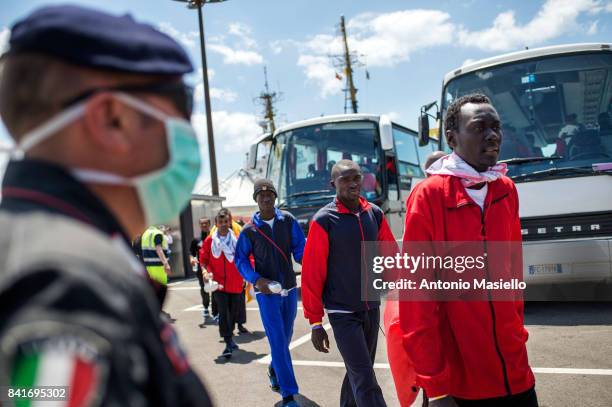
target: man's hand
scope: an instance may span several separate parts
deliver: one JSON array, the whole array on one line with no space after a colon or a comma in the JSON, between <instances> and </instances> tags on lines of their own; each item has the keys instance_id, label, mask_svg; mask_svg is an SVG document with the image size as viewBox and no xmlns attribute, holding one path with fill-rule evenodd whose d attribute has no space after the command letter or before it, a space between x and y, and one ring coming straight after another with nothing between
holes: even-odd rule
<instances>
[{"instance_id":1,"label":"man's hand","mask_svg":"<svg viewBox=\"0 0 612 407\"><path fill-rule=\"evenodd\" d=\"M196 258L192 256L191 259L191 265L192 267L196 265L198 262Z\"/></svg>"},{"instance_id":2,"label":"man's hand","mask_svg":"<svg viewBox=\"0 0 612 407\"><path fill-rule=\"evenodd\" d=\"M430 407L458 407L458 405L451 396L447 396L442 398L427 402Z\"/></svg>"},{"instance_id":3,"label":"man's hand","mask_svg":"<svg viewBox=\"0 0 612 407\"><path fill-rule=\"evenodd\" d=\"M255 286L261 293L266 294L273 294L271 290L269 288L269 283L271 283L271 280L261 277L256 282Z\"/></svg>"},{"instance_id":4,"label":"man's hand","mask_svg":"<svg viewBox=\"0 0 612 407\"><path fill-rule=\"evenodd\" d=\"M311 330L311 340L316 350L323 353L329 353L329 339L326 331L323 327L319 327Z\"/></svg>"},{"instance_id":5,"label":"man's hand","mask_svg":"<svg viewBox=\"0 0 612 407\"><path fill-rule=\"evenodd\" d=\"M169 262L165 262L163 268L164 266L164 270L167 275L170 276L171 272L171 270Z\"/></svg>"}]
</instances>

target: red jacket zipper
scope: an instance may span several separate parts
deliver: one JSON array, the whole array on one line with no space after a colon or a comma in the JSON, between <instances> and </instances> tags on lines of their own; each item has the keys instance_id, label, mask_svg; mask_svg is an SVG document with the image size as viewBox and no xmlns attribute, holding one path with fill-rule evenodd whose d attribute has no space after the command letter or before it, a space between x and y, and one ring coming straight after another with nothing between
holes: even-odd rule
<instances>
[{"instance_id":1,"label":"red jacket zipper","mask_svg":"<svg viewBox=\"0 0 612 407\"><path fill-rule=\"evenodd\" d=\"M495 346L502 368L505 388L508 396L511 396L511 391L508 378L506 364L498 342L496 324L496 315L492 300L491 299L491 291L487 290L488 298L488 302L492 319L492 329ZM487 247L487 242L485 224L485 209L488 206L484 206L481 211L481 231L483 238L483 243L485 262L485 267L488 280L489 278L488 256ZM492 204L502 199L501 198L491 203Z\"/></svg>"}]
</instances>

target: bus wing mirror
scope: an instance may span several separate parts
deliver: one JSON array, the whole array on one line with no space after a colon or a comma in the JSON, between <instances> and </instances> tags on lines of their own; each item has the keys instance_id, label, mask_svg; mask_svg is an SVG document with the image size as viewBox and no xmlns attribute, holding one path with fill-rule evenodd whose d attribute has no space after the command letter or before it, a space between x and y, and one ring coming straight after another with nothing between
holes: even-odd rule
<instances>
[{"instance_id":1,"label":"bus wing mirror","mask_svg":"<svg viewBox=\"0 0 612 407\"><path fill-rule=\"evenodd\" d=\"M389 117L385 115L381 115L379 121L379 128L380 132L381 144L383 150L392 150L394 147L393 141L392 126L391 121Z\"/></svg>"},{"instance_id":2,"label":"bus wing mirror","mask_svg":"<svg viewBox=\"0 0 612 407\"><path fill-rule=\"evenodd\" d=\"M250 149L248 155L248 160L247 165L248 169L255 169L256 167L257 155L257 151L258 143L255 143L250 146Z\"/></svg>"},{"instance_id":3,"label":"bus wing mirror","mask_svg":"<svg viewBox=\"0 0 612 407\"><path fill-rule=\"evenodd\" d=\"M271 143L272 139L272 134L267 133L257 138L251 145L247 157L247 169L255 169L257 166L257 158L258 149L261 145L262 148L267 147L266 143L267 144Z\"/></svg>"},{"instance_id":4,"label":"bus wing mirror","mask_svg":"<svg viewBox=\"0 0 612 407\"><path fill-rule=\"evenodd\" d=\"M422 112L419 118L419 133L418 131L419 139L419 146L426 146L429 142L429 118L427 112Z\"/></svg>"}]
</instances>

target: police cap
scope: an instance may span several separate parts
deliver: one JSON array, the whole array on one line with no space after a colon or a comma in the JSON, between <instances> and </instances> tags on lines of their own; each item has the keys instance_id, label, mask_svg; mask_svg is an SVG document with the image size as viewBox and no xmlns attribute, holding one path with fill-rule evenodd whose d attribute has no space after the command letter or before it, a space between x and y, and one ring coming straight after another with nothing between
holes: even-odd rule
<instances>
[{"instance_id":1,"label":"police cap","mask_svg":"<svg viewBox=\"0 0 612 407\"><path fill-rule=\"evenodd\" d=\"M70 63L97 69L156 75L180 75L193 71L193 67L186 52L174 39L147 24L137 22L129 15L118 16L85 7L69 5L40 7L24 19L14 24L11 31L9 54L15 54L35 52L53 56Z\"/></svg>"}]
</instances>

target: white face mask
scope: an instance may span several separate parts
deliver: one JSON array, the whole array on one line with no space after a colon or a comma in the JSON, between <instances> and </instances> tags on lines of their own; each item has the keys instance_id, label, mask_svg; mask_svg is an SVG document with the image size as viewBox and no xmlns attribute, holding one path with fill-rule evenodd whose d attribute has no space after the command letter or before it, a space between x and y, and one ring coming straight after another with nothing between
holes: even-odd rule
<instances>
[{"instance_id":1,"label":"white face mask","mask_svg":"<svg viewBox=\"0 0 612 407\"><path fill-rule=\"evenodd\" d=\"M72 170L73 175L84 183L135 186L148 225L166 223L175 219L190 201L192 191L200 171L201 158L197 137L193 128L187 120L171 117L155 107L124 93L114 93L116 97L124 103L145 114L164 122L169 156L168 163L163 167L150 173L129 178L116 174L98 170L78 168ZM13 159L20 159L31 148L57 133L57 132L83 115L85 110L85 101L63 111L45 123L22 137L13 154Z\"/></svg>"}]
</instances>

